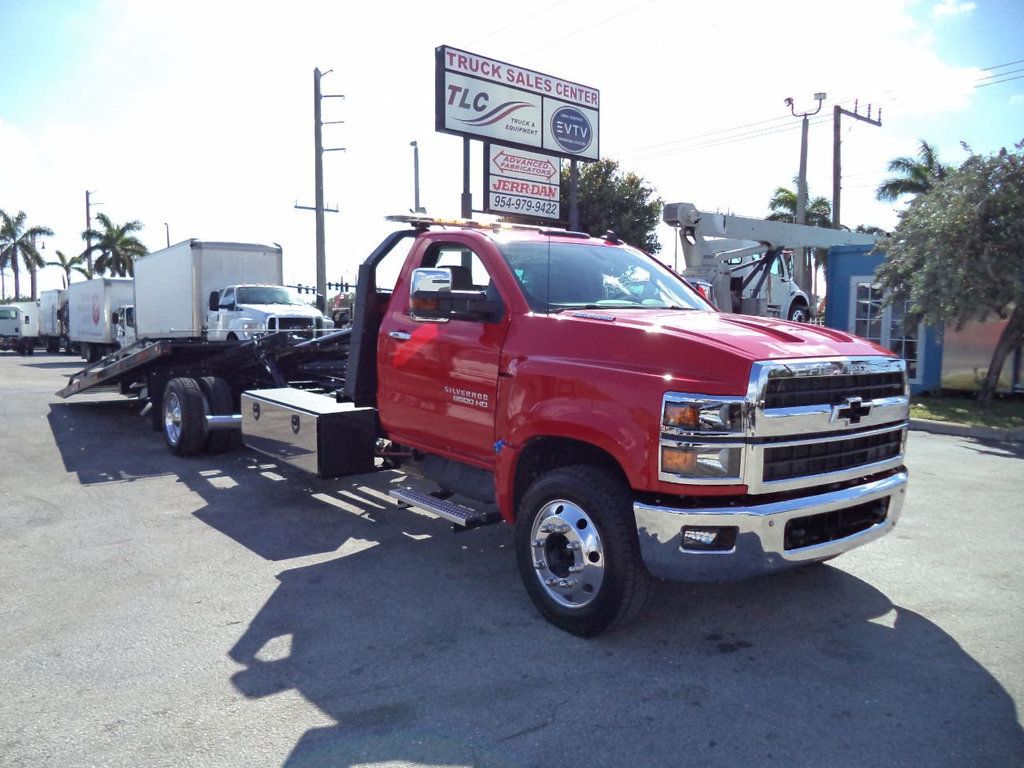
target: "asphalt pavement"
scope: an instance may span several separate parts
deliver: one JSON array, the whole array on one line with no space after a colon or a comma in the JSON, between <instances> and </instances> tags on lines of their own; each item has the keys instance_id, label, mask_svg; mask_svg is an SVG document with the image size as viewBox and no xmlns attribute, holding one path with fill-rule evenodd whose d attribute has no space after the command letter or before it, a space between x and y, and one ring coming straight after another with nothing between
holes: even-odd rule
<instances>
[{"instance_id":1,"label":"asphalt pavement","mask_svg":"<svg viewBox=\"0 0 1024 768\"><path fill-rule=\"evenodd\" d=\"M910 488L901 521L891 536L820 566L735 584L660 585L642 622L590 641L564 634L539 618L519 581L509 528L498 525L454 536L442 521L393 506L385 493L396 472L322 482L242 449L220 456L175 459L132 402L110 393L61 400L53 395L77 366L73 358L41 354L26 358L0 352L0 766L756 766L1022 766L1024 743L1019 707L1024 695L1024 502L1024 446L913 432L909 439Z\"/></svg>"}]
</instances>

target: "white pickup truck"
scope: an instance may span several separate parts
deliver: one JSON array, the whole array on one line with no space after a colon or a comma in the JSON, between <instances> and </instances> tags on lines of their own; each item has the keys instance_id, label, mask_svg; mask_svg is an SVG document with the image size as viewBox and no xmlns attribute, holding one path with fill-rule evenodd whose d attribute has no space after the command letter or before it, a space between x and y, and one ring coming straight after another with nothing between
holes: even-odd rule
<instances>
[{"instance_id":1,"label":"white pickup truck","mask_svg":"<svg viewBox=\"0 0 1024 768\"><path fill-rule=\"evenodd\" d=\"M316 309L301 302L285 287L277 285L256 285L229 286L211 295L207 320L207 338L211 340L248 340L255 334L281 330L312 335L333 327L333 322Z\"/></svg>"}]
</instances>

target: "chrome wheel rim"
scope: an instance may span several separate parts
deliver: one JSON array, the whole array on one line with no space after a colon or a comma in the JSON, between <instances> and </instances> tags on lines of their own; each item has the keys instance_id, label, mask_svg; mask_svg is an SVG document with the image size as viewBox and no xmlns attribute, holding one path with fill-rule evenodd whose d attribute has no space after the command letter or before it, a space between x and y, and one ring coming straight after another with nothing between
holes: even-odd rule
<instances>
[{"instance_id":1,"label":"chrome wheel rim","mask_svg":"<svg viewBox=\"0 0 1024 768\"><path fill-rule=\"evenodd\" d=\"M535 574L542 588L553 601L565 608L578 609L589 605L598 595L604 578L605 558L602 539L593 521L581 507L570 501L559 499L547 502L535 517L531 531L531 552Z\"/></svg>"},{"instance_id":2,"label":"chrome wheel rim","mask_svg":"<svg viewBox=\"0 0 1024 768\"><path fill-rule=\"evenodd\" d=\"M164 409L164 420L166 436L171 445L177 445L181 436L182 410L180 401L176 393L170 392L165 400Z\"/></svg>"},{"instance_id":3,"label":"chrome wheel rim","mask_svg":"<svg viewBox=\"0 0 1024 768\"><path fill-rule=\"evenodd\" d=\"M808 322L808 314L807 310L801 308L794 311L793 314L792 321L797 322Z\"/></svg>"}]
</instances>

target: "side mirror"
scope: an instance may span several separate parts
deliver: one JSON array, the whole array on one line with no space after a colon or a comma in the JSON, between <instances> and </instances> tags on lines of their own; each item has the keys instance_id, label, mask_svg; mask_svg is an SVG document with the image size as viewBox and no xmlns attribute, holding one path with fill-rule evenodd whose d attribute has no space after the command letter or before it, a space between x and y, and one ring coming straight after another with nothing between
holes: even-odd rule
<instances>
[{"instance_id":1,"label":"side mirror","mask_svg":"<svg viewBox=\"0 0 1024 768\"><path fill-rule=\"evenodd\" d=\"M212 291L210 294L208 305L210 311L217 311L219 308L219 291Z\"/></svg>"},{"instance_id":2,"label":"side mirror","mask_svg":"<svg viewBox=\"0 0 1024 768\"><path fill-rule=\"evenodd\" d=\"M447 321L447 312L442 313L442 298L451 299L452 276L450 271L446 269L428 268L418 268L413 271L410 292L409 312L412 319L417 320L440 322Z\"/></svg>"},{"instance_id":3,"label":"side mirror","mask_svg":"<svg viewBox=\"0 0 1024 768\"><path fill-rule=\"evenodd\" d=\"M409 311L411 319L434 322L446 322L452 319L460 320L492 322L501 318L504 306L500 301L489 300L486 291L472 290L452 290L452 272L445 268L421 268L413 271L411 283Z\"/></svg>"}]
</instances>

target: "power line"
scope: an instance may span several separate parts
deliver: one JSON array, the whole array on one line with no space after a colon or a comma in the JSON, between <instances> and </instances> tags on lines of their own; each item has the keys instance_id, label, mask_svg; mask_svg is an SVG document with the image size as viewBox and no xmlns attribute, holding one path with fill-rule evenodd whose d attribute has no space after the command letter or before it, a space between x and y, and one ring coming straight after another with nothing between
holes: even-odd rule
<instances>
[{"instance_id":1,"label":"power line","mask_svg":"<svg viewBox=\"0 0 1024 768\"><path fill-rule=\"evenodd\" d=\"M786 115L753 122L681 138L666 142L636 148L619 153L619 156L637 154L644 158L661 156L672 152L658 153L651 153L647 151L677 145L689 145L697 141L700 147L722 143L730 143L731 139L742 139L760 134L768 135L774 132L783 132L783 126L765 124L786 121L785 129L791 128L790 117ZM733 136L723 136L719 139L712 139L706 142L698 140L720 134L729 133L753 126L763 126L752 131L740 133ZM835 103L842 105L853 103L854 99L845 99ZM686 146L681 146L678 151L687 151L692 147ZM812 124L823 122L822 118L812 121Z\"/></svg>"},{"instance_id":2,"label":"power line","mask_svg":"<svg viewBox=\"0 0 1024 768\"><path fill-rule=\"evenodd\" d=\"M1012 66L1017 64L1024 63L1024 59L1015 61L984 68L981 69L984 71L988 71L1003 68L1008 66Z\"/></svg>"},{"instance_id":3,"label":"power line","mask_svg":"<svg viewBox=\"0 0 1024 768\"><path fill-rule=\"evenodd\" d=\"M540 46L518 54L518 56L526 56L539 51L550 47L569 38L577 36L616 19L659 1L660 0L646 0L646 1L601 20L544 44Z\"/></svg>"},{"instance_id":4,"label":"power line","mask_svg":"<svg viewBox=\"0 0 1024 768\"><path fill-rule=\"evenodd\" d=\"M469 42L469 45L474 45L478 43L502 32L506 31L540 15L548 12L558 6L563 4L569 0L557 0L557 1L531 14L519 18L515 21L505 26L499 28L488 33Z\"/></svg>"},{"instance_id":5,"label":"power line","mask_svg":"<svg viewBox=\"0 0 1024 768\"><path fill-rule=\"evenodd\" d=\"M717 148L742 141L783 133L800 129L800 124L787 124L782 126L774 126L759 130L739 134L666 151L647 154L632 158L633 162L653 159L707 149ZM832 120L828 115L808 121L810 125L817 125Z\"/></svg>"},{"instance_id":6,"label":"power line","mask_svg":"<svg viewBox=\"0 0 1024 768\"><path fill-rule=\"evenodd\" d=\"M789 121L789 116L780 116L773 118L752 122L695 135L660 143L629 149L621 153L626 155L677 144L687 143L692 140L715 135L745 128L774 122Z\"/></svg>"},{"instance_id":7,"label":"power line","mask_svg":"<svg viewBox=\"0 0 1024 768\"><path fill-rule=\"evenodd\" d=\"M1024 75L1017 75L1019 76L1009 78L1002 80L987 82L978 84L973 87L976 89L982 87L1009 82L1022 79Z\"/></svg>"}]
</instances>

